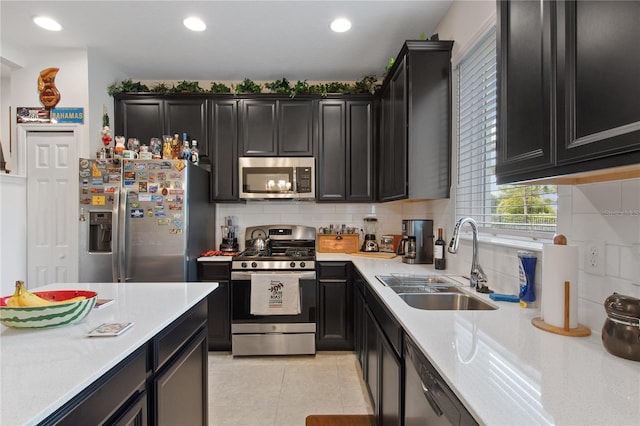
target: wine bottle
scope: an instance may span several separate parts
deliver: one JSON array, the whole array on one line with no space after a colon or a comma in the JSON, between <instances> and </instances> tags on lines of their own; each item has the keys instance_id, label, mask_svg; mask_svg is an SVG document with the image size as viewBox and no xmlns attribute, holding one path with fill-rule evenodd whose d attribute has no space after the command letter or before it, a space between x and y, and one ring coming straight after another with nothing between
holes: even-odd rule
<instances>
[{"instance_id":1,"label":"wine bottle","mask_svg":"<svg viewBox=\"0 0 640 426\"><path fill-rule=\"evenodd\" d=\"M435 245L434 256L435 269L440 270L444 270L446 267L445 252L445 248L446 244L443 238L443 229L438 227L438 237L434 244Z\"/></svg>"}]
</instances>

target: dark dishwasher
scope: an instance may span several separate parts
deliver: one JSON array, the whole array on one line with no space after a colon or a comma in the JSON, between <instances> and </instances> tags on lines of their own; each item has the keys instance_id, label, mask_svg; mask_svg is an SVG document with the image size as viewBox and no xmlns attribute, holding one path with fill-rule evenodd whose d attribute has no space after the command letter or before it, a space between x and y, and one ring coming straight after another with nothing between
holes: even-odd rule
<instances>
[{"instance_id":1,"label":"dark dishwasher","mask_svg":"<svg viewBox=\"0 0 640 426\"><path fill-rule=\"evenodd\" d=\"M453 393L427 359L408 337L404 343L405 353L405 407L404 422L405 426L422 426L427 425L431 426L444 425L474 425L478 424L464 406Z\"/></svg>"}]
</instances>

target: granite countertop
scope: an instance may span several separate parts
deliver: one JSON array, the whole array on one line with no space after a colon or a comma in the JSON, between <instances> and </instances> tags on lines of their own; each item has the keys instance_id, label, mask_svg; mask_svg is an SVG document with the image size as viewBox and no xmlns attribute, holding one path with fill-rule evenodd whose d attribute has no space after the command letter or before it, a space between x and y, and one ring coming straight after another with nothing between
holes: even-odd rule
<instances>
[{"instance_id":1,"label":"granite countertop","mask_svg":"<svg viewBox=\"0 0 640 426\"><path fill-rule=\"evenodd\" d=\"M608 353L601 342L600 330L593 330L589 337L567 337L546 332L534 327L530 321L540 314L539 310L522 308L514 303L491 301L488 296L472 292L476 296L499 308L493 311L426 311L413 308L404 303L394 291L380 283L375 276L392 273L439 274L431 265L404 265L399 257L392 259L373 259L343 254L317 253L317 261L347 260L352 262L428 358L468 409L481 424L500 425L539 425L546 424L569 425L638 425L640 421L640 363L616 357ZM454 277L466 283L461 277Z\"/></svg>"},{"instance_id":2,"label":"granite countertop","mask_svg":"<svg viewBox=\"0 0 640 426\"><path fill-rule=\"evenodd\" d=\"M0 372L2 387L0 397L0 425L35 424L43 420L145 343L217 288L217 282L190 283L106 283L54 284L31 290L82 289L96 291L99 298L113 298L115 302L99 309L95 309L81 322L64 327L45 329L24 329L10 328L0 325ZM89 331L105 322L133 322L134 326L117 337L90 338L86 336Z\"/></svg>"}]
</instances>

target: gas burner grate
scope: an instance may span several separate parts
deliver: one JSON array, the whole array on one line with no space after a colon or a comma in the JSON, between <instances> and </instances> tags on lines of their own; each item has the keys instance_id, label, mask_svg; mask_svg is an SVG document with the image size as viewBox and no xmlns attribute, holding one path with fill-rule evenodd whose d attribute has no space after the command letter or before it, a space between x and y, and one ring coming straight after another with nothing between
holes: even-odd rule
<instances>
[{"instance_id":1,"label":"gas burner grate","mask_svg":"<svg viewBox=\"0 0 640 426\"><path fill-rule=\"evenodd\" d=\"M314 250L312 249L298 248L290 248L285 251L284 255L288 257L296 258L301 257L307 257L314 256Z\"/></svg>"}]
</instances>

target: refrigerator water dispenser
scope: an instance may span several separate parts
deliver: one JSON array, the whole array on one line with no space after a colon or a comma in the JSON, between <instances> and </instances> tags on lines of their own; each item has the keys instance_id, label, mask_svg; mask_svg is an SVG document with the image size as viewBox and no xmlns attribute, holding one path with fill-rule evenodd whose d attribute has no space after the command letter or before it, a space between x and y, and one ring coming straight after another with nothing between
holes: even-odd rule
<instances>
[{"instance_id":1,"label":"refrigerator water dispenser","mask_svg":"<svg viewBox=\"0 0 640 426\"><path fill-rule=\"evenodd\" d=\"M112 235L112 212L90 212L89 229L89 252L96 253L108 253L112 251L111 245Z\"/></svg>"}]
</instances>

